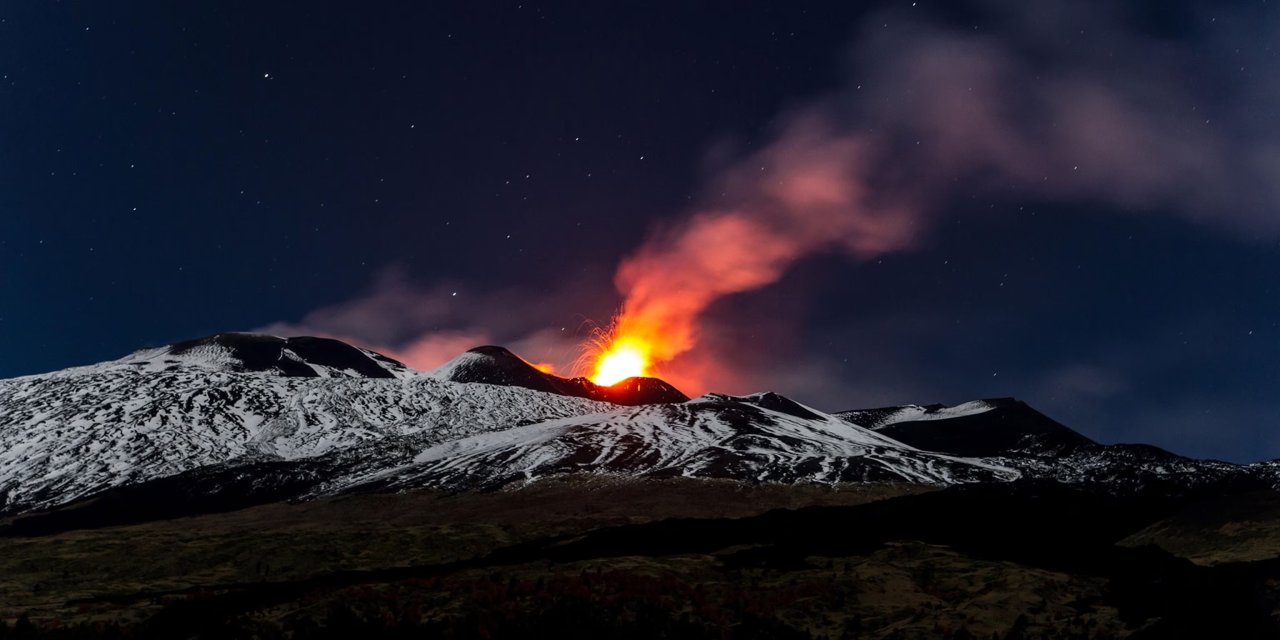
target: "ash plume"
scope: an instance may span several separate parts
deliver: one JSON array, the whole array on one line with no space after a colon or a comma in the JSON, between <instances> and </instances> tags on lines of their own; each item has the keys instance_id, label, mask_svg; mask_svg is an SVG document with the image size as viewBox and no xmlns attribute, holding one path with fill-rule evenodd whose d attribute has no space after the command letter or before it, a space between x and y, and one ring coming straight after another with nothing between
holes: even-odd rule
<instances>
[{"instance_id":1,"label":"ash plume","mask_svg":"<svg viewBox=\"0 0 1280 640\"><path fill-rule=\"evenodd\" d=\"M767 144L719 171L698 210L659 229L618 267L614 283L625 299L617 322L618 334L639 336L654 345L652 356L661 363L691 351L698 342L698 317L719 298L771 285L801 258L823 252L844 252L859 261L921 245L948 204L966 196L1095 204L1106 208L1173 214L1227 228L1246 236L1273 236L1280 227L1280 137L1270 125L1232 116L1233 105L1242 100L1264 100L1279 107L1273 57L1261 47L1238 54L1239 68L1207 69L1205 52L1238 42L1265 43L1276 30L1274 18L1215 9L1221 19L1185 25L1178 42L1132 28L1136 8L1110 3L990 3L983 6L981 24L923 22L910 7L868 18L856 40L842 89L782 114Z\"/></svg>"},{"instance_id":2,"label":"ash plume","mask_svg":"<svg viewBox=\"0 0 1280 640\"><path fill-rule=\"evenodd\" d=\"M1280 112L1280 72L1267 44L1278 40L1280 21L1271 8L1208 4L1172 7L1131 3L994 1L979 3L968 18L929 19L922 8L903 6L866 17L856 32L834 91L792 106L775 118L762 145L717 166L696 208L661 224L617 268L613 284L624 300L613 330L650 344L656 374L695 395L713 380L720 391L742 378L699 334L705 310L727 296L758 290L776 282L807 256L838 253L859 261L926 246L940 219L971 198L1018 203L1059 202L1145 215L1175 215L1253 240L1275 238L1280 227L1280 132L1249 114ZM267 327L279 333L312 333L343 338L389 353L419 368L431 368L474 343L497 342L568 373L582 341L581 318L608 297L607 287L564 285L552 292L470 291L455 299L456 284L417 288L392 275L379 281L367 295L314 312L296 324ZM1170 34L1151 30L1143 11L1161 11Z\"/></svg>"}]
</instances>

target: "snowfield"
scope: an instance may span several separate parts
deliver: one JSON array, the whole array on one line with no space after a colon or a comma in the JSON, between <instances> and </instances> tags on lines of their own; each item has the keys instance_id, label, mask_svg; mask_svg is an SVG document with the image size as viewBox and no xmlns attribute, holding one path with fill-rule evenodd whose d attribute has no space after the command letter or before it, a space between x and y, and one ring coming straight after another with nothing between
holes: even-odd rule
<instances>
[{"instance_id":1,"label":"snowfield","mask_svg":"<svg viewBox=\"0 0 1280 640\"><path fill-rule=\"evenodd\" d=\"M28 509L64 503L115 486L140 482L212 464L251 458L300 459L387 438L416 435L432 443L532 422L599 412L612 406L588 400L535 392L521 388L451 383L421 373L388 379L284 377L267 373L217 371L201 365L171 365L165 370L151 371L118 362L0 381L0 510Z\"/></svg>"},{"instance_id":2,"label":"snowfield","mask_svg":"<svg viewBox=\"0 0 1280 640\"><path fill-rule=\"evenodd\" d=\"M330 340L223 333L209 338L141 351L116 361L0 381L0 513L16 513L56 506L112 489L188 473L205 473L209 492L221 487L218 473L251 478L271 467L261 483L307 487L289 495L300 498L374 490L489 488L564 473L589 473L628 477L715 477L758 483L897 481L932 484L1003 481L1031 477L1073 482L1140 483L1156 478L1195 483L1247 474L1280 485L1280 464L1239 465L1187 459L1152 447L1096 444L1014 400L976 401L952 407L914 405L829 414L768 392L740 397L712 394L691 400L627 406L525 387L564 384L566 379L545 379L500 347L479 348L432 372L417 372L385 357ZM1019 446L976 455L949 455L938 434L996 434ZM506 385L453 381L460 374L513 381Z\"/></svg>"},{"instance_id":3,"label":"snowfield","mask_svg":"<svg viewBox=\"0 0 1280 640\"><path fill-rule=\"evenodd\" d=\"M403 488L417 486L476 487L569 472L651 477L677 476L731 478L754 481L797 482L900 481L937 484L983 480L1009 480L1018 477L1018 471L988 462L920 451L853 424L814 411L816 417L800 417L754 405L749 397L708 396L685 403L619 408L600 413L564 418L447 441L422 450L410 463L352 480L357 484Z\"/></svg>"}]
</instances>

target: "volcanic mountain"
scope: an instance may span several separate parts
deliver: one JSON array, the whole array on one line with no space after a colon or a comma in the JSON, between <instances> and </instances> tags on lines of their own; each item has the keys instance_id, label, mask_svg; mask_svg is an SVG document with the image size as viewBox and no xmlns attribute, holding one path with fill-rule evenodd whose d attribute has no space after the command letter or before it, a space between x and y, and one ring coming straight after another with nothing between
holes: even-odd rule
<instances>
[{"instance_id":1,"label":"volcanic mountain","mask_svg":"<svg viewBox=\"0 0 1280 640\"><path fill-rule=\"evenodd\" d=\"M543 392L591 399L623 405L635 405L685 402L690 399L674 387L659 379L638 377L628 378L608 387L598 385L583 377L565 378L541 371L503 347L493 346L480 346L466 352L434 370L433 374L442 379L462 383L475 383L521 387Z\"/></svg>"},{"instance_id":2,"label":"volcanic mountain","mask_svg":"<svg viewBox=\"0 0 1280 640\"><path fill-rule=\"evenodd\" d=\"M1036 477L1123 485L1170 479L1190 484L1241 476L1274 483L1275 465L1242 466L1183 458L1151 447L1100 445L1012 399L977 401L952 407L910 406L829 414L774 393L739 396L713 394L691 399L661 380L634 377L610 388L544 373L500 346L476 347L431 372L419 372L383 355L324 338L222 334L139 351L116 361L0 381L0 513L17 514L92 497L111 505L110 495L180 495L185 509L216 503L226 508L263 501L430 487L453 490L495 487L568 473L645 478L680 476L729 479L742 482L823 483L894 481L940 485Z\"/></svg>"},{"instance_id":3,"label":"volcanic mountain","mask_svg":"<svg viewBox=\"0 0 1280 640\"><path fill-rule=\"evenodd\" d=\"M977 400L952 406L914 405L830 413L776 393L685 395L661 380L634 377L610 388L544 373L500 346L477 347L428 373L336 340L236 333L141 350L118 360L0 382L0 637L457 637L780 637L1276 637L1280 461L1246 466L1187 458L1146 445L1099 444L1012 398Z\"/></svg>"},{"instance_id":4,"label":"volcanic mountain","mask_svg":"<svg viewBox=\"0 0 1280 640\"><path fill-rule=\"evenodd\" d=\"M164 369L175 366L198 367L223 371L268 373L288 377L392 378L406 375L410 370L404 364L380 354L352 346L338 340L306 336L289 338L253 333L223 333L202 338L184 341L161 347L142 350L116 362L150 370Z\"/></svg>"},{"instance_id":5,"label":"volcanic mountain","mask_svg":"<svg viewBox=\"0 0 1280 640\"><path fill-rule=\"evenodd\" d=\"M1002 398L948 407L940 404L846 411L835 414L842 418L867 427L901 442L923 449L967 456L1000 456L1031 452L1065 453L1097 443L1035 410L1025 403L1011 398Z\"/></svg>"}]
</instances>

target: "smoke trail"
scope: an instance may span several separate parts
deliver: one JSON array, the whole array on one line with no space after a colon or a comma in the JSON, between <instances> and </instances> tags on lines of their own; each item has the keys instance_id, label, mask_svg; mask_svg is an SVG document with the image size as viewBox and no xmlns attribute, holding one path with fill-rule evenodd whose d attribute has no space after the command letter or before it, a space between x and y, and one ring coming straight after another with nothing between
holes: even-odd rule
<instances>
[{"instance_id":1,"label":"smoke trail","mask_svg":"<svg viewBox=\"0 0 1280 640\"><path fill-rule=\"evenodd\" d=\"M853 52L847 84L842 90L783 116L770 143L724 170L712 186L705 207L659 231L619 266L614 282L625 298L615 332L649 342L654 360L669 361L697 345L697 318L717 299L774 283L799 259L818 252L843 251L858 260L912 248L924 240L940 210L961 195L1100 203L1113 208L1168 212L1225 226L1247 235L1273 234L1280 229L1280 139L1273 127L1232 114L1233 105L1244 99L1280 106L1274 60L1261 46L1229 61L1233 65L1258 63L1253 76L1204 67L1247 29L1264 31L1244 41L1266 43L1277 22L1270 16L1221 15L1213 27L1189 26L1177 44L1131 28L1133 17L1114 4L1038 3L1033 7L995 1L988 29L923 24L902 11L873 16Z\"/></svg>"},{"instance_id":2,"label":"smoke trail","mask_svg":"<svg viewBox=\"0 0 1280 640\"><path fill-rule=\"evenodd\" d=\"M919 221L913 211L891 202L877 202L862 175L866 175L867 141L834 130L831 121L820 108L796 117L779 139L722 177L723 190L738 200L722 209L704 211L652 239L620 265L615 282L626 295L617 333L635 336L654 346L652 357L664 362L694 346L696 317L713 301L725 295L751 290L776 281L797 258L836 245L862 258L909 247L918 232Z\"/></svg>"},{"instance_id":3,"label":"smoke trail","mask_svg":"<svg viewBox=\"0 0 1280 640\"><path fill-rule=\"evenodd\" d=\"M347 341L392 357L416 369L429 370L471 348L485 344L501 344L533 362L549 363L561 369L574 359L581 337L577 329L583 318L574 311L590 307L591 300L606 299L607 283L576 279L564 283L563 287L552 291L500 290L480 290L457 283L442 282L428 287L414 286L398 268L384 270L368 290L353 298L311 311L297 322L277 322L255 330L278 335L318 335Z\"/></svg>"}]
</instances>

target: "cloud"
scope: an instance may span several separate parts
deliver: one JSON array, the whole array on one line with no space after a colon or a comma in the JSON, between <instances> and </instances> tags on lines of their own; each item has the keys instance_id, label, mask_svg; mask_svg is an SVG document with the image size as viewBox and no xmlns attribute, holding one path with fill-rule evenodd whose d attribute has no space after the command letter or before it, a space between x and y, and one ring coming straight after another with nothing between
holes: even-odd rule
<instances>
[{"instance_id":1,"label":"cloud","mask_svg":"<svg viewBox=\"0 0 1280 640\"><path fill-rule=\"evenodd\" d=\"M1129 386L1127 380L1114 370L1091 364L1075 363L1049 372L1038 394L1051 402L1062 405L1070 405L1082 402L1086 403L1109 398L1125 391Z\"/></svg>"},{"instance_id":2,"label":"cloud","mask_svg":"<svg viewBox=\"0 0 1280 640\"><path fill-rule=\"evenodd\" d=\"M383 353L419 370L430 370L472 348L493 342L486 334L448 331L427 334L399 348L391 348L383 347Z\"/></svg>"},{"instance_id":3,"label":"cloud","mask_svg":"<svg viewBox=\"0 0 1280 640\"><path fill-rule=\"evenodd\" d=\"M552 364L560 371L571 371L585 330L580 309L592 309L606 296L603 284L575 280L551 291L477 290L458 283L439 283L429 286L414 285L399 269L386 269L362 295L312 311L296 322L275 322L256 330L279 335L315 335L332 337L378 351L421 371L431 369L472 347L487 344L504 345L528 360Z\"/></svg>"}]
</instances>

